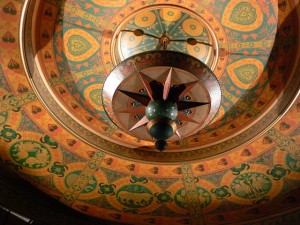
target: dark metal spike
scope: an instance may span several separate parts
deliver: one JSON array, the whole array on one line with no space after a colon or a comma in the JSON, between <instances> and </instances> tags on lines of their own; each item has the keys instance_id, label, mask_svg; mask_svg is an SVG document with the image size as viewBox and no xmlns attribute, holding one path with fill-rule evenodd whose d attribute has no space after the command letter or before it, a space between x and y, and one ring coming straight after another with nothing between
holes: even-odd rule
<instances>
[{"instance_id":1,"label":"dark metal spike","mask_svg":"<svg viewBox=\"0 0 300 225\"><path fill-rule=\"evenodd\" d=\"M118 91L119 91L131 98L137 101L142 104L142 105L147 106L150 101L150 97L148 96L136 93L123 90L118 89Z\"/></svg>"},{"instance_id":2,"label":"dark metal spike","mask_svg":"<svg viewBox=\"0 0 300 225\"><path fill-rule=\"evenodd\" d=\"M169 92L168 99L166 100L173 102L177 102L179 99L179 97L184 90L186 89L186 86L183 84L178 84L180 85L175 85L171 87Z\"/></svg>"},{"instance_id":3,"label":"dark metal spike","mask_svg":"<svg viewBox=\"0 0 300 225\"><path fill-rule=\"evenodd\" d=\"M169 95L168 100L174 102L176 102L181 98L189 91L199 82L197 81L194 81L190 82L177 85L172 86Z\"/></svg>"},{"instance_id":4,"label":"dark metal spike","mask_svg":"<svg viewBox=\"0 0 300 225\"><path fill-rule=\"evenodd\" d=\"M149 83L149 84L151 88L152 92L152 96L154 100L161 99L162 99L163 95L163 91L164 87L163 84L155 80L154 80Z\"/></svg>"},{"instance_id":5,"label":"dark metal spike","mask_svg":"<svg viewBox=\"0 0 300 225\"><path fill-rule=\"evenodd\" d=\"M187 109L196 107L206 105L211 103L207 102L192 102L178 101L177 104L178 111L186 110Z\"/></svg>"}]
</instances>

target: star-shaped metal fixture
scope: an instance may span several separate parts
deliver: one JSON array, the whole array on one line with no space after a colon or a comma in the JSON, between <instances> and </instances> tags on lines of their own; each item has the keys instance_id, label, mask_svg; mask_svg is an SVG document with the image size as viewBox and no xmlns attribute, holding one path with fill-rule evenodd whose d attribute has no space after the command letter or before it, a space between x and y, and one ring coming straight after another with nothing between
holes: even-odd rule
<instances>
[{"instance_id":1,"label":"star-shaped metal fixture","mask_svg":"<svg viewBox=\"0 0 300 225\"><path fill-rule=\"evenodd\" d=\"M199 60L189 55L183 53L165 50L159 50L140 53L128 58L117 65L107 78L102 89L102 97L104 109L111 120L118 127L124 131L141 140L155 142L156 149L163 150L167 148L167 142L176 142L184 138L188 137L201 130L211 122L217 113L221 102L221 90L217 79L211 70L203 63Z\"/></svg>"},{"instance_id":2,"label":"star-shaped metal fixture","mask_svg":"<svg viewBox=\"0 0 300 225\"><path fill-rule=\"evenodd\" d=\"M184 101L182 100L186 93L198 83L198 81L190 82L176 85L172 85L171 81L173 72L172 66L169 70L168 75L164 83L165 84L153 79L142 72L138 71L138 74L143 83L148 95L117 89L119 91L138 102L145 107L144 116L135 124L130 129L130 131L147 124L147 129L151 137L157 140L156 143L156 148L159 150L163 150L167 148L167 144L166 140L171 137L175 132L178 137L181 137L176 125L176 119L183 121L198 123L198 122L190 118L183 113L184 110L209 104L209 102L200 102ZM123 113L128 113L128 111L123 111Z\"/></svg>"}]
</instances>

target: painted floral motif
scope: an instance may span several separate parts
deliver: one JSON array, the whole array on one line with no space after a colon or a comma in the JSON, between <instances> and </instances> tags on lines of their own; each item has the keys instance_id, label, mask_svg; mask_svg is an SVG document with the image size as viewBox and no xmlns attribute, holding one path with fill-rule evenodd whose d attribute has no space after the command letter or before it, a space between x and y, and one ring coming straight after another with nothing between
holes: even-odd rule
<instances>
[{"instance_id":1,"label":"painted floral motif","mask_svg":"<svg viewBox=\"0 0 300 225\"><path fill-rule=\"evenodd\" d=\"M239 175L242 171L247 170L251 167L247 164L243 163L240 167L230 168L230 169L234 175Z\"/></svg>"},{"instance_id":2,"label":"painted floral motif","mask_svg":"<svg viewBox=\"0 0 300 225\"><path fill-rule=\"evenodd\" d=\"M67 58L74 61L81 61L85 60L93 55L99 48L99 44L95 38L89 33L81 29L69 29L71 30L67 30L64 34L64 53Z\"/></svg>"},{"instance_id":3,"label":"painted floral motif","mask_svg":"<svg viewBox=\"0 0 300 225\"><path fill-rule=\"evenodd\" d=\"M276 165L275 165L273 169L268 170L267 173L268 174L272 176L274 180L279 180L291 172L291 170L290 169L286 169L281 166L283 165L278 164Z\"/></svg>"},{"instance_id":4,"label":"painted floral motif","mask_svg":"<svg viewBox=\"0 0 300 225\"><path fill-rule=\"evenodd\" d=\"M289 168L297 172L300 172L300 161L295 159L291 154L287 154L286 158L286 162Z\"/></svg>"},{"instance_id":5,"label":"painted floral motif","mask_svg":"<svg viewBox=\"0 0 300 225\"><path fill-rule=\"evenodd\" d=\"M211 192L215 194L217 197L217 199L223 199L225 197L230 197L231 195L231 194L229 191L228 192L229 188L228 186L223 186L221 187L212 189Z\"/></svg>"},{"instance_id":6,"label":"painted floral motif","mask_svg":"<svg viewBox=\"0 0 300 225\"><path fill-rule=\"evenodd\" d=\"M207 190L200 187L197 187L197 192L201 207L203 208L207 206L211 203L211 196L209 192ZM182 208L188 208L188 203L187 201L185 189L180 189L175 195L174 200L177 205Z\"/></svg>"},{"instance_id":7,"label":"painted floral motif","mask_svg":"<svg viewBox=\"0 0 300 225\"><path fill-rule=\"evenodd\" d=\"M101 194L106 194L115 195L115 190L116 186L113 184L108 184L100 183L99 186L99 191L97 191Z\"/></svg>"},{"instance_id":8,"label":"painted floral motif","mask_svg":"<svg viewBox=\"0 0 300 225\"><path fill-rule=\"evenodd\" d=\"M251 199L260 197L264 195L270 191L272 187L272 183L270 179L265 175L261 173L253 172L249 172L244 174L240 175L232 181L231 188L232 189L233 193L242 198Z\"/></svg>"},{"instance_id":9,"label":"painted floral motif","mask_svg":"<svg viewBox=\"0 0 300 225\"><path fill-rule=\"evenodd\" d=\"M1 129L0 136L5 140L3 141L10 142L13 140L17 138L20 139L21 137L22 136L18 133L8 125L4 125L2 131Z\"/></svg>"},{"instance_id":10,"label":"painted floral motif","mask_svg":"<svg viewBox=\"0 0 300 225\"><path fill-rule=\"evenodd\" d=\"M244 32L248 31L252 31L255 29L259 28L263 23L263 19L262 7L254 0L247 0L240 2L242 1L236 0L231 0L227 5L223 14L222 23L226 26L232 29L237 30L241 30Z\"/></svg>"},{"instance_id":11,"label":"painted floral motif","mask_svg":"<svg viewBox=\"0 0 300 225\"><path fill-rule=\"evenodd\" d=\"M68 169L68 166L61 164L63 163L58 162L54 162L54 164L50 167L52 168L48 168L48 172L51 173L58 175L59 177L63 177L65 173Z\"/></svg>"},{"instance_id":12,"label":"painted floral motif","mask_svg":"<svg viewBox=\"0 0 300 225\"><path fill-rule=\"evenodd\" d=\"M138 183L136 182L147 183L148 182L148 178L144 177L138 177L134 175L132 175L130 181L132 183Z\"/></svg>"},{"instance_id":13,"label":"painted floral motif","mask_svg":"<svg viewBox=\"0 0 300 225\"><path fill-rule=\"evenodd\" d=\"M116 196L118 201L125 206L131 208L142 208L147 206L151 204L153 200L153 195L148 188L145 187L140 185L134 184L130 184L132 185L126 185L122 187L117 191Z\"/></svg>"},{"instance_id":14,"label":"painted floral motif","mask_svg":"<svg viewBox=\"0 0 300 225\"><path fill-rule=\"evenodd\" d=\"M235 23L237 23L243 25L249 25L255 22L257 17L256 14L257 14L255 8L248 2L240 2L242 3L238 3L233 10L231 16L230 15L230 20Z\"/></svg>"},{"instance_id":15,"label":"painted floral motif","mask_svg":"<svg viewBox=\"0 0 300 225\"><path fill-rule=\"evenodd\" d=\"M70 37L67 44L69 50L72 55L76 56L81 55L85 52L89 50L92 46L86 39L81 36L77 35L72 35L74 36L70 36Z\"/></svg>"},{"instance_id":16,"label":"painted floral motif","mask_svg":"<svg viewBox=\"0 0 300 225\"><path fill-rule=\"evenodd\" d=\"M102 95L100 90L96 89L94 90L92 90L89 95L90 95L90 98L93 102L94 103L99 106L102 106Z\"/></svg>"},{"instance_id":17,"label":"painted floral motif","mask_svg":"<svg viewBox=\"0 0 300 225\"><path fill-rule=\"evenodd\" d=\"M50 151L43 145L41 143L29 140L22 140L18 142L17 142L10 147L10 153L13 159L17 162L23 166L28 168L37 169L45 167L50 163L51 157Z\"/></svg>"},{"instance_id":18,"label":"painted floral motif","mask_svg":"<svg viewBox=\"0 0 300 225\"><path fill-rule=\"evenodd\" d=\"M49 137L51 136L46 135L40 139L41 142L49 145L51 148L56 149L57 149L59 144L55 141L54 141Z\"/></svg>"},{"instance_id":19,"label":"painted floral motif","mask_svg":"<svg viewBox=\"0 0 300 225\"><path fill-rule=\"evenodd\" d=\"M172 202L173 200L171 197L171 193L167 191L166 192L160 193L156 193L153 195L157 198L157 202L160 203Z\"/></svg>"},{"instance_id":20,"label":"painted floral motif","mask_svg":"<svg viewBox=\"0 0 300 225\"><path fill-rule=\"evenodd\" d=\"M247 65L243 65L234 69L234 71L239 80L245 84L249 84L255 80L255 79L258 75L258 68L254 65L249 64Z\"/></svg>"}]
</instances>

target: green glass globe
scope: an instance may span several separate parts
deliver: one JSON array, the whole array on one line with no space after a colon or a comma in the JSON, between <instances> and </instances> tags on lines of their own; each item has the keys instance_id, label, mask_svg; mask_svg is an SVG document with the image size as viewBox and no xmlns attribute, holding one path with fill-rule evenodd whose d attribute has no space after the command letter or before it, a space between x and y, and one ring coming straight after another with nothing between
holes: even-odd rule
<instances>
[{"instance_id":1,"label":"green glass globe","mask_svg":"<svg viewBox=\"0 0 300 225\"><path fill-rule=\"evenodd\" d=\"M158 140L165 140L169 138L174 134L174 130L172 126L167 122L169 121L159 121L151 126L148 131L149 131L149 134L154 138Z\"/></svg>"},{"instance_id":2,"label":"green glass globe","mask_svg":"<svg viewBox=\"0 0 300 225\"><path fill-rule=\"evenodd\" d=\"M173 136L177 129L176 123L172 120L167 118L157 118L159 119L154 119L149 121L147 125L147 130L151 137L152 137L157 140L155 144L156 148L161 151L167 148L167 144L166 140L171 137Z\"/></svg>"},{"instance_id":3,"label":"green glass globe","mask_svg":"<svg viewBox=\"0 0 300 225\"><path fill-rule=\"evenodd\" d=\"M145 113L146 116L149 120L161 118L168 118L172 120L175 120L177 116L178 112L177 106L176 104L169 101L161 100L156 100L152 101L147 105Z\"/></svg>"}]
</instances>

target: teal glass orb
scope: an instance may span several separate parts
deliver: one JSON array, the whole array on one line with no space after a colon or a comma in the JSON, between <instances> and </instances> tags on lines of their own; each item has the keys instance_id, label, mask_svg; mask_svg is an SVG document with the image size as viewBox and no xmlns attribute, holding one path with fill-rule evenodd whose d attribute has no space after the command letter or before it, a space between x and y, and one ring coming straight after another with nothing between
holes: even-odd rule
<instances>
[{"instance_id":1,"label":"teal glass orb","mask_svg":"<svg viewBox=\"0 0 300 225\"><path fill-rule=\"evenodd\" d=\"M168 118L172 120L175 120L177 116L178 112L178 109L176 104L169 101L161 100L154 100L156 101L152 101L147 105L145 113L146 116L148 120L163 118Z\"/></svg>"},{"instance_id":2,"label":"teal glass orb","mask_svg":"<svg viewBox=\"0 0 300 225\"><path fill-rule=\"evenodd\" d=\"M172 125L167 122L169 121L160 121L158 122L153 124L148 130L150 135L154 138L158 140L165 140L169 138L173 135L175 131L172 126Z\"/></svg>"}]
</instances>

